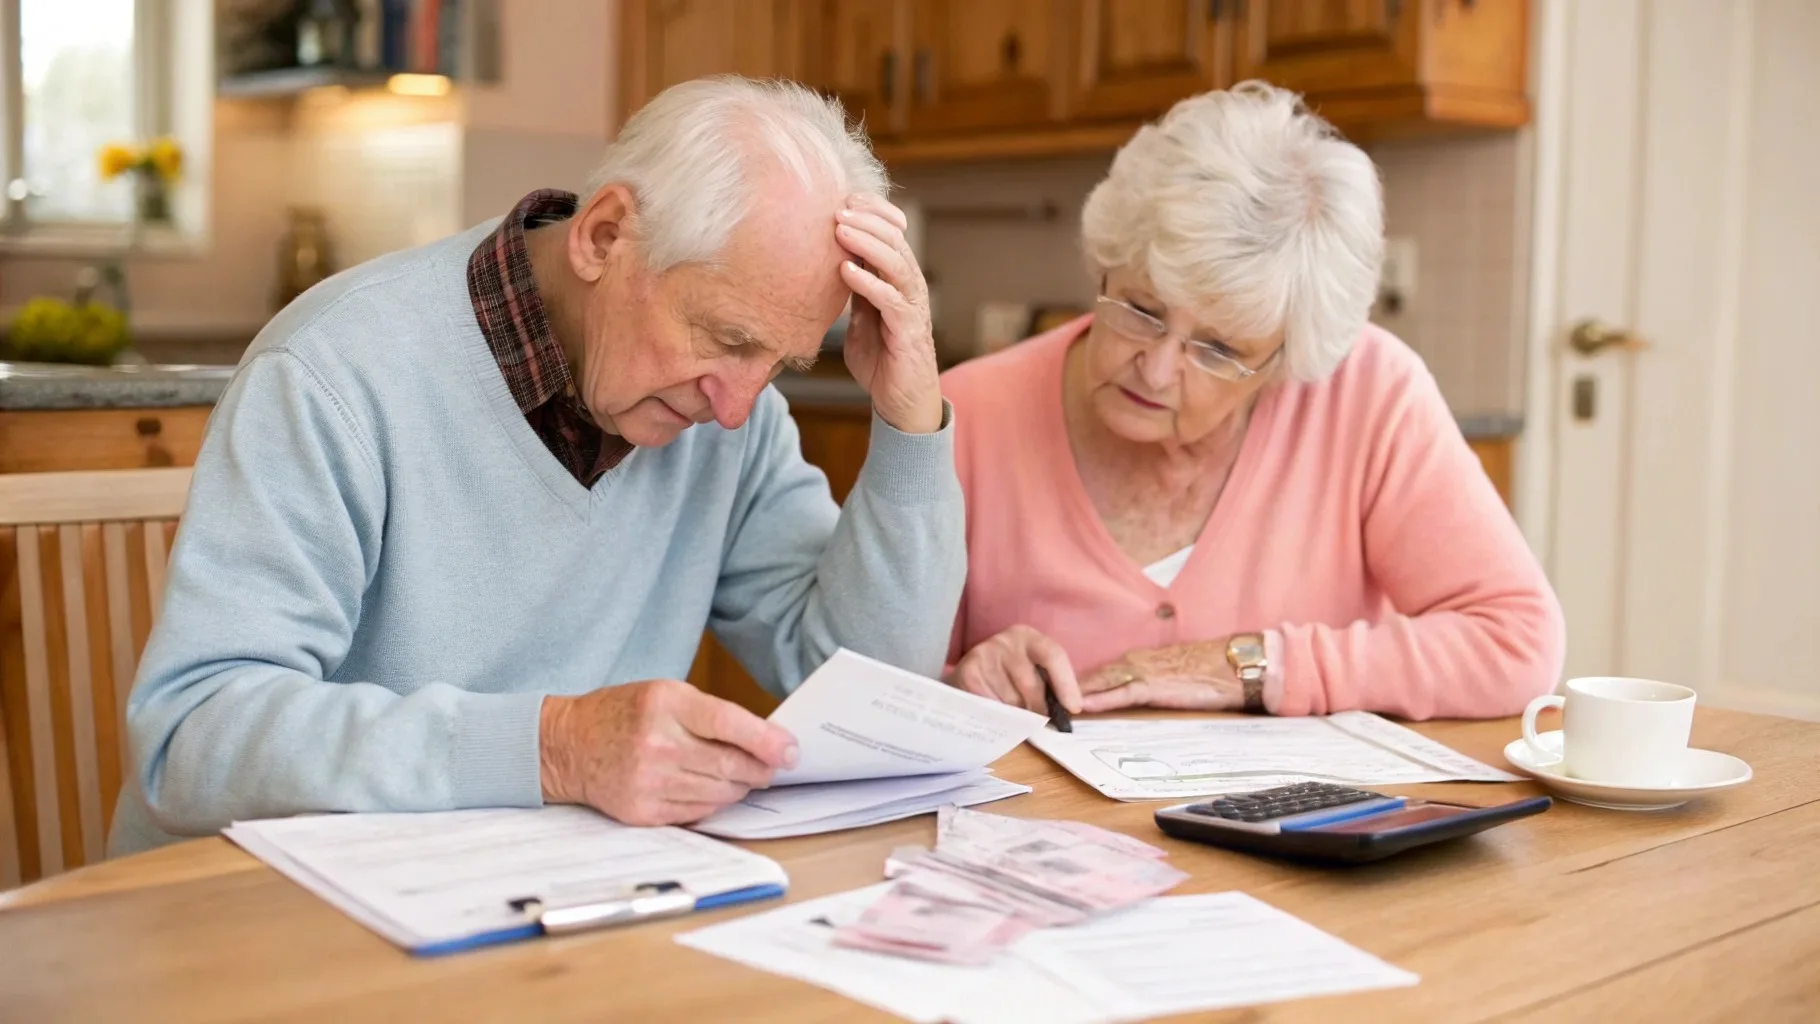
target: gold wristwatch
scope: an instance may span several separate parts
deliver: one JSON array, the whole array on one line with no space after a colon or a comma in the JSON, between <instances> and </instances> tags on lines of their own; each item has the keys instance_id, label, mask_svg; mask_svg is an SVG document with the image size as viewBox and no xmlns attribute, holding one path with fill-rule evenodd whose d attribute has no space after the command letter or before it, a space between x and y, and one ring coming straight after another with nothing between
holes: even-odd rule
<instances>
[{"instance_id":1,"label":"gold wristwatch","mask_svg":"<svg viewBox=\"0 0 1820 1024\"><path fill-rule=\"evenodd\" d=\"M1258 632L1233 635L1227 642L1226 657L1242 686L1243 710L1250 712L1263 712L1265 708L1263 698L1264 679L1268 666L1264 636Z\"/></svg>"}]
</instances>

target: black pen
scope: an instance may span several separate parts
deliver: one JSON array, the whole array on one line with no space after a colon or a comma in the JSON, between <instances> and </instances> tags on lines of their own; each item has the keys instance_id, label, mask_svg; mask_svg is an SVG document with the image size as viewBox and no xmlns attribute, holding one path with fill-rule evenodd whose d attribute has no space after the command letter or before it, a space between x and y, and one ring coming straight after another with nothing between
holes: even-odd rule
<instances>
[{"instance_id":1,"label":"black pen","mask_svg":"<svg viewBox=\"0 0 1820 1024\"><path fill-rule=\"evenodd\" d=\"M1034 668L1045 689L1047 711L1050 723L1058 732L1072 733L1072 720L1069 712L1056 695L1052 681L1045 668L1039 665Z\"/></svg>"}]
</instances>

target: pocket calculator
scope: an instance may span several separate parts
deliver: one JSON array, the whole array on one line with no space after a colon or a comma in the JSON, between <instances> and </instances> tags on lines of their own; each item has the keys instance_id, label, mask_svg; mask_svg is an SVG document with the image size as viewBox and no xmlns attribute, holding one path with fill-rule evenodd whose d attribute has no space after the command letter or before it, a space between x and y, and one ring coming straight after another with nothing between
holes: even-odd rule
<instances>
[{"instance_id":1,"label":"pocket calculator","mask_svg":"<svg viewBox=\"0 0 1820 1024\"><path fill-rule=\"evenodd\" d=\"M1230 848L1303 860L1338 862L1374 861L1416 847L1467 835L1547 810L1553 803L1546 795L1488 807L1443 803L1381 794L1332 783L1308 782L1227 796L1162 808L1154 813L1158 826L1170 836Z\"/></svg>"}]
</instances>

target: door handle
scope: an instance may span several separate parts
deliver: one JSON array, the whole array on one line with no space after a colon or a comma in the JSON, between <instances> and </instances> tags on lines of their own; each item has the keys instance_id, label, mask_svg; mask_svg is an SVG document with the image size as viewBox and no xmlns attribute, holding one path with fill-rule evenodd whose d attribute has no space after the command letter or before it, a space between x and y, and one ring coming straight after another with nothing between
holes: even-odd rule
<instances>
[{"instance_id":1,"label":"door handle","mask_svg":"<svg viewBox=\"0 0 1820 1024\"><path fill-rule=\"evenodd\" d=\"M1639 350L1650 346L1646 340L1629 329L1609 325L1595 318L1588 318L1580 321L1573 326L1568 338L1569 346L1582 355L1591 356L1607 349L1615 348L1630 351Z\"/></svg>"}]
</instances>

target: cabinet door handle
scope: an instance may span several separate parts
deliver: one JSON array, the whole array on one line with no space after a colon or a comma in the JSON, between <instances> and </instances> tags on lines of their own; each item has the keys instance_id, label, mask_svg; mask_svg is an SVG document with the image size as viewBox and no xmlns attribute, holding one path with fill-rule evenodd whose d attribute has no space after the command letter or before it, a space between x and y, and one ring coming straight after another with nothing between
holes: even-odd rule
<instances>
[{"instance_id":1,"label":"cabinet door handle","mask_svg":"<svg viewBox=\"0 0 1820 1024\"><path fill-rule=\"evenodd\" d=\"M1001 58L1004 71L1016 73L1021 57L1021 42L1016 32L1009 32L1004 38L1001 45Z\"/></svg>"},{"instance_id":2,"label":"cabinet door handle","mask_svg":"<svg viewBox=\"0 0 1820 1024\"><path fill-rule=\"evenodd\" d=\"M896 68L896 51L887 51L880 56L880 93L884 102L888 105L894 101Z\"/></svg>"},{"instance_id":3,"label":"cabinet door handle","mask_svg":"<svg viewBox=\"0 0 1820 1024\"><path fill-rule=\"evenodd\" d=\"M1387 22L1394 24L1401 15L1403 6L1402 0L1385 0L1385 6Z\"/></svg>"}]
</instances>

